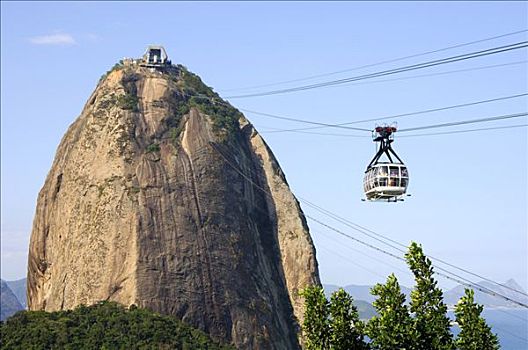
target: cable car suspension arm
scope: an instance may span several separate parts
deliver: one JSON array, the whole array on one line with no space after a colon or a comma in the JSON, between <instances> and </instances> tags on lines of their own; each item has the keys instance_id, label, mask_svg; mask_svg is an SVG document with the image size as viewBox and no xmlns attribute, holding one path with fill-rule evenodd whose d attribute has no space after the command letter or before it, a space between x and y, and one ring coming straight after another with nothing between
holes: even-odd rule
<instances>
[{"instance_id":1,"label":"cable car suspension arm","mask_svg":"<svg viewBox=\"0 0 528 350\"><path fill-rule=\"evenodd\" d=\"M377 163L383 154L386 154L388 158L391 163L393 162L391 155L391 154L402 164L404 163L403 162L391 147L391 143L394 141L384 138L382 138L378 141L380 141L380 146L378 151L367 167L367 170Z\"/></svg>"}]
</instances>

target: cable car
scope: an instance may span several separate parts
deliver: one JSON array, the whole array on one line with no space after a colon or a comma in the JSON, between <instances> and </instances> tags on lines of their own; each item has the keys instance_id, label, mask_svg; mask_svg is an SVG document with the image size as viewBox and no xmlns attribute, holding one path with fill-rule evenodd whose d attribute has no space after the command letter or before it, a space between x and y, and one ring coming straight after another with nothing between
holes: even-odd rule
<instances>
[{"instance_id":1,"label":"cable car","mask_svg":"<svg viewBox=\"0 0 528 350\"><path fill-rule=\"evenodd\" d=\"M363 183L365 195L367 201L382 201L393 202L402 201L406 193L409 182L409 174L406 166L400 158L392 148L391 144L394 140L394 132L398 131L394 124L390 126L377 126L373 132L373 141L380 143L378 150L366 169ZM385 154L389 160L384 162L379 160Z\"/></svg>"}]
</instances>

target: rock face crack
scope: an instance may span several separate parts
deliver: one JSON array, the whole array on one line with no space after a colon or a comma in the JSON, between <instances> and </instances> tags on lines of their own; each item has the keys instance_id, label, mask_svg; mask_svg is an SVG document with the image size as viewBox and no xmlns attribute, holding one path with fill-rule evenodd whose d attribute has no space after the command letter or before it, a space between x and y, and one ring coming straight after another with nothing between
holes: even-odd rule
<instances>
[{"instance_id":1,"label":"rock face crack","mask_svg":"<svg viewBox=\"0 0 528 350\"><path fill-rule=\"evenodd\" d=\"M299 349L299 326L304 311L298 291L306 286L320 283L315 252L303 213L270 149L248 121L241 115L235 126L226 122L230 112L217 107L183 106L182 87L187 88L181 74L151 72L145 68L131 66L111 72L97 87L79 117L69 128L58 147L55 159L38 198L28 256L28 305L31 310L61 310L105 300L113 300L128 306L133 304L177 317L207 332L217 340L230 343L241 349Z\"/></svg>"},{"instance_id":2,"label":"rock face crack","mask_svg":"<svg viewBox=\"0 0 528 350\"><path fill-rule=\"evenodd\" d=\"M58 194L59 193L62 182L62 178L63 174L59 174L57 177L55 188L55 190L53 196L53 200L55 201Z\"/></svg>"},{"instance_id":3,"label":"rock face crack","mask_svg":"<svg viewBox=\"0 0 528 350\"><path fill-rule=\"evenodd\" d=\"M189 141L187 138L189 134L186 127L184 131L182 145L183 152L185 156L185 160L183 161L186 181L186 183L192 192L192 196L196 208L198 220L197 230L200 243L200 251L203 252L203 261L201 265L204 271L202 274L203 277L202 282L207 291L206 295L210 298L209 299L206 304L209 310L208 311L214 313L216 319L221 319L221 314L216 300L215 289L213 288L214 278L211 270L212 264L210 253L211 248L208 242L206 229L204 226L204 216L203 218L200 202L200 193L198 187L193 164L192 150L189 145ZM223 331L220 336L225 337L226 335ZM193 159L198 160L198 156L197 156Z\"/></svg>"}]
</instances>

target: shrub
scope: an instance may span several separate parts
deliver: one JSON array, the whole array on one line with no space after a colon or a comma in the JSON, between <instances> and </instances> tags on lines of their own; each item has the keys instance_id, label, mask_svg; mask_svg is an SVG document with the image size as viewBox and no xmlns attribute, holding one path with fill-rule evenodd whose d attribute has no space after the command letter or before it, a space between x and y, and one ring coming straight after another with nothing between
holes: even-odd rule
<instances>
[{"instance_id":1,"label":"shrub","mask_svg":"<svg viewBox=\"0 0 528 350\"><path fill-rule=\"evenodd\" d=\"M183 80L185 86L193 91L198 94L205 95L209 97L218 97L218 95L213 92L212 89L203 83L200 77L189 71L184 68L182 70L181 76Z\"/></svg>"},{"instance_id":2,"label":"shrub","mask_svg":"<svg viewBox=\"0 0 528 350\"><path fill-rule=\"evenodd\" d=\"M198 76L188 71L185 67L181 67L181 76L183 83L183 91L184 97L190 97L184 107L180 105L177 109L182 109L178 112L183 115L187 113L189 106L197 108L203 113L208 115L211 119L213 123L213 128L215 132L225 131L228 137L232 137L238 128L238 120L242 115L239 111L222 100L219 95L206 85L202 81Z\"/></svg>"},{"instance_id":3,"label":"shrub","mask_svg":"<svg viewBox=\"0 0 528 350\"><path fill-rule=\"evenodd\" d=\"M122 109L127 110L131 110L135 112L139 111L138 110L138 101L139 103L138 97L132 94L124 94L126 95L121 95L117 97L118 106Z\"/></svg>"},{"instance_id":4,"label":"shrub","mask_svg":"<svg viewBox=\"0 0 528 350\"><path fill-rule=\"evenodd\" d=\"M239 111L232 107L225 104L223 101L215 102L209 99L193 96L190 100L190 105L199 109L203 113L211 117L213 122L213 127L215 131L225 130L230 135L234 133L238 127L238 120L241 115Z\"/></svg>"},{"instance_id":5,"label":"shrub","mask_svg":"<svg viewBox=\"0 0 528 350\"><path fill-rule=\"evenodd\" d=\"M122 69L124 65L122 60L121 59L118 63L114 64L114 66L100 77L99 82L99 83L105 79L110 73L116 70Z\"/></svg>"},{"instance_id":6,"label":"shrub","mask_svg":"<svg viewBox=\"0 0 528 350\"><path fill-rule=\"evenodd\" d=\"M146 150L147 153L158 152L160 151L160 147L159 144L155 143L154 143L150 145L149 145Z\"/></svg>"}]
</instances>

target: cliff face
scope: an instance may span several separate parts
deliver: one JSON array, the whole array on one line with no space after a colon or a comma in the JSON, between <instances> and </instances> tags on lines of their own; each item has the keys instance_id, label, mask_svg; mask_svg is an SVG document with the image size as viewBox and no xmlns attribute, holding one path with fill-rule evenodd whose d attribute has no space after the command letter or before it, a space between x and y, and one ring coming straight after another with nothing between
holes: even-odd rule
<instances>
[{"instance_id":1,"label":"cliff face","mask_svg":"<svg viewBox=\"0 0 528 350\"><path fill-rule=\"evenodd\" d=\"M302 302L297 291L311 284L319 284L315 252L303 214L276 160L264 141L242 114L224 102L194 75L181 66L168 68L163 73L129 64L115 68L100 82L78 119L71 125L59 146L51 169L39 194L30 245L28 272L28 303L31 310L59 310L103 300L117 301L125 305L136 304L162 313L175 315L187 322L206 331L216 339L234 343L238 347L256 349L289 349L298 347L298 320L302 319Z\"/></svg>"}]
</instances>

